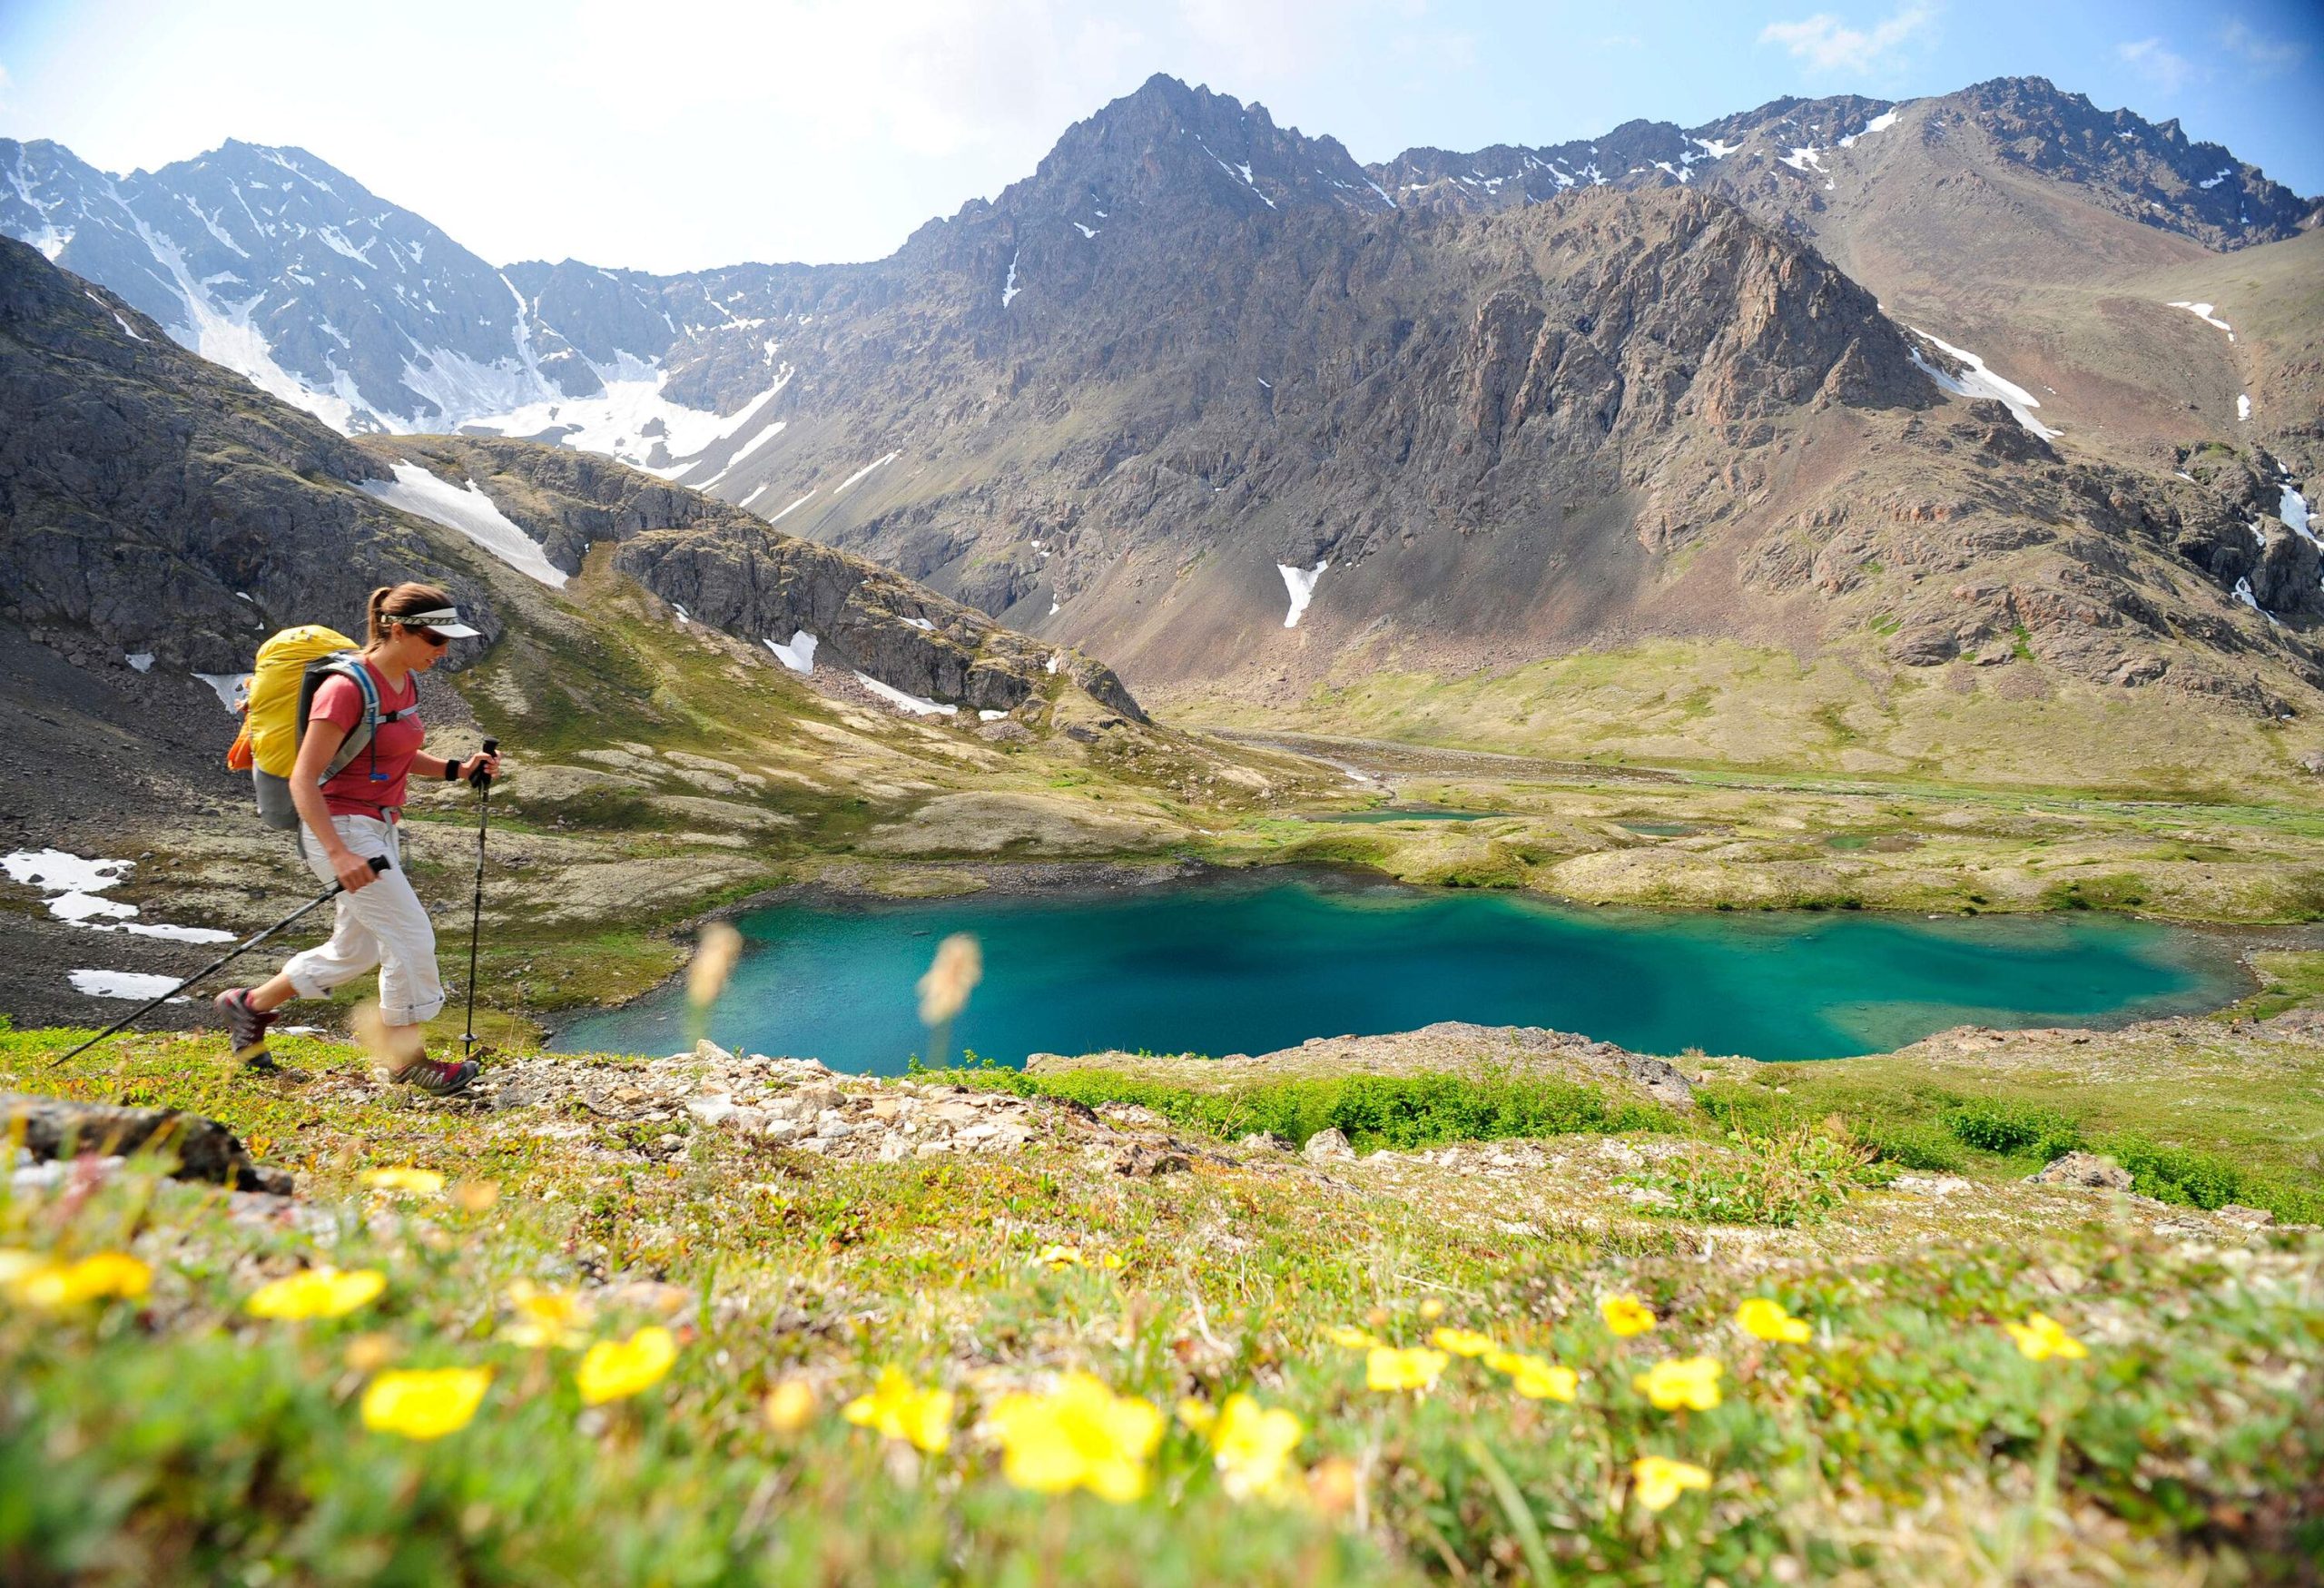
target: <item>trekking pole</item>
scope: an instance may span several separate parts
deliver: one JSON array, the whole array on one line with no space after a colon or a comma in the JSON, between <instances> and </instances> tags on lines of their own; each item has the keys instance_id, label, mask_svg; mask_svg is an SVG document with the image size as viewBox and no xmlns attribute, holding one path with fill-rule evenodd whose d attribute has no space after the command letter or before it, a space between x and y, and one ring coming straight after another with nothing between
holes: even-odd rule
<instances>
[{"instance_id":1,"label":"trekking pole","mask_svg":"<svg viewBox=\"0 0 2324 1588\"><path fill-rule=\"evenodd\" d=\"M478 957L486 856L486 839L491 775L480 766L470 776L469 781L480 793L478 855L472 917L470 962L468 981L466 1031L463 1040L463 1058L467 1057L478 1041L473 1028L478 972ZM497 754L497 741L494 737L483 741L483 752L487 755Z\"/></svg>"},{"instance_id":2,"label":"trekking pole","mask_svg":"<svg viewBox=\"0 0 2324 1588\"><path fill-rule=\"evenodd\" d=\"M86 1041L52 1062L49 1068L56 1068L130 1025L143 1015L212 974L345 891L345 883L334 882L329 890L277 923L251 937L220 959L128 1014ZM373 857L367 863L375 873L386 873L391 863L385 857Z\"/></svg>"}]
</instances>

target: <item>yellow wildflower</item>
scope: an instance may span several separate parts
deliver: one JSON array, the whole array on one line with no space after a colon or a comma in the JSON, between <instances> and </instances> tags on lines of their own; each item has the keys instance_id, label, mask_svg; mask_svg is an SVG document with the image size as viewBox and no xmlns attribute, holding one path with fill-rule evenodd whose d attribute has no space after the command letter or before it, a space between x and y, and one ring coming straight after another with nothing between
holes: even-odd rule
<instances>
[{"instance_id":1,"label":"yellow wildflower","mask_svg":"<svg viewBox=\"0 0 2324 1588\"><path fill-rule=\"evenodd\" d=\"M1423 1299L1419 1305L1418 1309L1419 1315L1423 1321L1433 1322L1443 1315L1444 1306L1440 1298L1429 1297Z\"/></svg>"},{"instance_id":2,"label":"yellow wildflower","mask_svg":"<svg viewBox=\"0 0 2324 1588\"><path fill-rule=\"evenodd\" d=\"M1705 1356L1667 1359L1634 1377L1634 1387L1659 1410L1687 1409L1709 1410L1720 1405L1721 1396L1718 1382L1724 1369L1717 1360Z\"/></svg>"},{"instance_id":3,"label":"yellow wildflower","mask_svg":"<svg viewBox=\"0 0 2324 1588\"><path fill-rule=\"evenodd\" d=\"M964 1008L972 989L981 981L981 956L977 938L966 933L954 933L942 941L931 968L917 982L922 1023L932 1027L948 1023Z\"/></svg>"},{"instance_id":4,"label":"yellow wildflower","mask_svg":"<svg viewBox=\"0 0 2324 1588\"><path fill-rule=\"evenodd\" d=\"M125 1253L98 1253L72 1263L38 1262L18 1268L11 1287L18 1298L27 1304L46 1308L63 1307L110 1297L134 1298L146 1293L152 1284L152 1270L145 1263Z\"/></svg>"},{"instance_id":5,"label":"yellow wildflower","mask_svg":"<svg viewBox=\"0 0 2324 1588\"><path fill-rule=\"evenodd\" d=\"M1550 1399L1570 1404L1576 1402L1579 1374L1573 1369L1551 1363L1539 1356L1505 1351L1492 1351L1484 1357L1485 1366L1509 1376L1516 1393L1527 1399Z\"/></svg>"},{"instance_id":6,"label":"yellow wildflower","mask_svg":"<svg viewBox=\"0 0 2324 1588\"><path fill-rule=\"evenodd\" d=\"M1601 1317L1609 1330L1620 1337L1630 1337L1650 1331L1657 1325L1655 1314L1634 1295L1626 1293L1603 1297L1598 1304Z\"/></svg>"},{"instance_id":7,"label":"yellow wildflower","mask_svg":"<svg viewBox=\"0 0 2324 1588\"><path fill-rule=\"evenodd\" d=\"M1367 1353L1366 1386L1374 1391L1391 1392L1408 1390L1424 1391L1432 1387L1451 1359L1446 1352L1421 1347L1401 1349L1376 1345Z\"/></svg>"},{"instance_id":8,"label":"yellow wildflower","mask_svg":"<svg viewBox=\"0 0 2324 1588\"><path fill-rule=\"evenodd\" d=\"M891 1365L883 1367L872 1392L851 1401L842 1414L851 1424L873 1429L886 1437L908 1441L920 1450L932 1454L944 1452L950 1443L956 1398L950 1391L940 1388L919 1389L899 1368Z\"/></svg>"},{"instance_id":9,"label":"yellow wildflower","mask_svg":"<svg viewBox=\"0 0 2324 1588\"><path fill-rule=\"evenodd\" d=\"M698 937L696 952L687 972L687 1001L695 1011L705 1011L716 1001L738 961L743 943L739 930L724 921L714 921L704 927Z\"/></svg>"},{"instance_id":10,"label":"yellow wildflower","mask_svg":"<svg viewBox=\"0 0 2324 1588\"><path fill-rule=\"evenodd\" d=\"M1284 1479L1293 1453L1304 1436L1305 1428L1296 1415L1280 1408L1262 1408L1250 1395L1238 1393L1229 1397L1218 1414L1213 1443L1216 1461L1227 1492L1238 1498L1256 1495L1277 1499L1285 1496Z\"/></svg>"},{"instance_id":11,"label":"yellow wildflower","mask_svg":"<svg viewBox=\"0 0 2324 1588\"><path fill-rule=\"evenodd\" d=\"M1770 1298L1755 1297L1742 1302L1735 1315L1737 1324L1754 1337L1766 1341L1795 1344L1807 1342L1812 1336L1812 1327L1808 1322L1789 1314L1781 1302Z\"/></svg>"},{"instance_id":12,"label":"yellow wildflower","mask_svg":"<svg viewBox=\"0 0 2324 1588\"><path fill-rule=\"evenodd\" d=\"M1495 1341L1483 1334L1459 1328L1441 1327L1432 1332L1431 1340L1433 1345L1454 1355L1472 1358L1482 1356L1495 1349Z\"/></svg>"},{"instance_id":13,"label":"yellow wildflower","mask_svg":"<svg viewBox=\"0 0 2324 1588\"><path fill-rule=\"evenodd\" d=\"M1206 1402L1189 1397L1180 1399L1176 1408L1176 1415L1181 1424L1198 1434L1208 1435L1216 1425L1219 1414L1217 1409Z\"/></svg>"},{"instance_id":14,"label":"yellow wildflower","mask_svg":"<svg viewBox=\"0 0 2324 1588\"><path fill-rule=\"evenodd\" d=\"M24 1276L50 1266L48 1259L24 1248L0 1248L0 1286L12 1286Z\"/></svg>"},{"instance_id":15,"label":"yellow wildflower","mask_svg":"<svg viewBox=\"0 0 2324 1588\"><path fill-rule=\"evenodd\" d=\"M1038 1254L1031 1261L1036 1265L1056 1268L1087 1266L1079 1248L1059 1245L1051 1245Z\"/></svg>"},{"instance_id":16,"label":"yellow wildflower","mask_svg":"<svg viewBox=\"0 0 2324 1588\"><path fill-rule=\"evenodd\" d=\"M493 1378L489 1369L436 1369L383 1373L368 1386L361 1403L361 1416L366 1427L417 1440L431 1440L457 1431L469 1424Z\"/></svg>"},{"instance_id":17,"label":"yellow wildflower","mask_svg":"<svg viewBox=\"0 0 2324 1588\"><path fill-rule=\"evenodd\" d=\"M1320 1512L1328 1516L1342 1516L1352 1511L1356 1504L1362 1489L1361 1480L1354 1464L1344 1457L1334 1456L1319 1461L1307 1474L1307 1493L1310 1503Z\"/></svg>"},{"instance_id":18,"label":"yellow wildflower","mask_svg":"<svg viewBox=\"0 0 2324 1588\"><path fill-rule=\"evenodd\" d=\"M257 1317L284 1320L340 1317L375 1299L386 1287L385 1275L375 1268L343 1271L326 1264L305 1269L262 1287L247 1299L244 1310Z\"/></svg>"},{"instance_id":19,"label":"yellow wildflower","mask_svg":"<svg viewBox=\"0 0 2324 1588\"><path fill-rule=\"evenodd\" d=\"M365 1185L376 1190L409 1193L416 1196L431 1197L442 1193L446 1184L446 1177L437 1171L411 1167L395 1167L367 1170L361 1178Z\"/></svg>"},{"instance_id":20,"label":"yellow wildflower","mask_svg":"<svg viewBox=\"0 0 2324 1588\"><path fill-rule=\"evenodd\" d=\"M2024 1356L2037 1362L2057 1357L2072 1360L2085 1358L2088 1354L2086 1347L2067 1333L2062 1325L2045 1314L2037 1311L2030 1313L2023 1323L2004 1321L2004 1326Z\"/></svg>"},{"instance_id":21,"label":"yellow wildflower","mask_svg":"<svg viewBox=\"0 0 2324 1588\"><path fill-rule=\"evenodd\" d=\"M1012 1394L1000 1399L990 1418L1004 1449L1003 1475L1019 1487L1052 1494L1082 1486L1114 1503L1127 1503L1143 1496L1147 1484L1147 1459L1159 1440L1164 1422L1157 1409L1141 1398L1116 1396L1105 1384L1088 1373L1067 1373L1055 1390L1046 1395Z\"/></svg>"},{"instance_id":22,"label":"yellow wildflower","mask_svg":"<svg viewBox=\"0 0 2324 1588\"><path fill-rule=\"evenodd\" d=\"M501 1329L500 1339L528 1347L577 1349L589 1342L585 1329L592 1312L587 1301L577 1294L538 1287L521 1278L509 1285L506 1297L517 1320Z\"/></svg>"},{"instance_id":23,"label":"yellow wildflower","mask_svg":"<svg viewBox=\"0 0 2324 1588\"><path fill-rule=\"evenodd\" d=\"M1646 1455L1634 1460L1632 1467L1634 1492L1640 1502L1650 1511L1659 1512L1672 1504L1684 1489L1709 1490L1712 1474L1701 1466L1657 1455Z\"/></svg>"},{"instance_id":24,"label":"yellow wildflower","mask_svg":"<svg viewBox=\"0 0 2324 1588\"><path fill-rule=\"evenodd\" d=\"M367 1375L378 1372L394 1359L400 1350L398 1342L390 1336L381 1333L371 1332L359 1335L348 1341L341 1359L350 1369Z\"/></svg>"},{"instance_id":25,"label":"yellow wildflower","mask_svg":"<svg viewBox=\"0 0 2324 1588\"><path fill-rule=\"evenodd\" d=\"M817 1398L812 1386L803 1380L793 1378L781 1381L768 1395L763 1408L766 1421L776 1432L787 1435L798 1432L812 1421L816 1411Z\"/></svg>"},{"instance_id":26,"label":"yellow wildflower","mask_svg":"<svg viewBox=\"0 0 2324 1588\"><path fill-rule=\"evenodd\" d=\"M600 1340L590 1346L575 1375L584 1404L594 1406L635 1395L659 1381L674 1364L676 1354L675 1339L668 1329L656 1324L641 1327L626 1341Z\"/></svg>"},{"instance_id":27,"label":"yellow wildflower","mask_svg":"<svg viewBox=\"0 0 2324 1588\"><path fill-rule=\"evenodd\" d=\"M498 1182L490 1180L463 1180L450 1187L450 1198L460 1210L473 1215L484 1213L497 1205L500 1193Z\"/></svg>"},{"instance_id":28,"label":"yellow wildflower","mask_svg":"<svg viewBox=\"0 0 2324 1588\"><path fill-rule=\"evenodd\" d=\"M1368 1350L1382 1346L1384 1343L1370 1332L1349 1326L1334 1326L1325 1330L1326 1337L1334 1344L1348 1349Z\"/></svg>"}]
</instances>

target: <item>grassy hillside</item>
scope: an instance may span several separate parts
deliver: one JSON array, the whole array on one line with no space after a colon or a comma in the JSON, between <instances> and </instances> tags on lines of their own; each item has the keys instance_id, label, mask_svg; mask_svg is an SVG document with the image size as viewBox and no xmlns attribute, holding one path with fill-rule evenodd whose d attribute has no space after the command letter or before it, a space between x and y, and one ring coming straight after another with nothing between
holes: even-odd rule
<instances>
[{"instance_id":1,"label":"grassy hillside","mask_svg":"<svg viewBox=\"0 0 2324 1588\"><path fill-rule=\"evenodd\" d=\"M1996 1065L1928 1050L1707 1078L1696 1106L1643 1106L1581 1076L1498 1079L1456 1067L1357 1083L1324 1076L1206 1084L1198 1063L845 1080L805 1105L849 1127L775 1146L731 1107L783 1108L830 1080L781 1062L516 1059L472 1106L438 1105L381 1086L358 1053L326 1042L285 1043L306 1082L257 1083L219 1068L213 1040L143 1037L51 1071L71 1032L18 1033L0 1044L0 1082L82 1096L190 1104L239 1128L264 1159L300 1171L300 1199L284 1203L155 1181L136 1166L19 1175L0 1207L0 1566L14 1582L2247 1582L2295 1580L2324 1542L2324 1245L2309 1231L2253 1226L2215 1189L2141 1180L2171 1199L2031 1185L1993 1120L2053 1110L2095 1135L2133 1128L2253 1178L2240 1189L2297 1213L2324 1122L2324 1053L2274 1030L2177 1021L2148 1039L2048 1033ZM1349 1128L1368 1154L1314 1163L1233 1134L1256 1125ZM2308 1152L2299 1185L2251 1168L2258 1108ZM262 1317L305 1265L378 1279L308 1280Z\"/></svg>"},{"instance_id":2,"label":"grassy hillside","mask_svg":"<svg viewBox=\"0 0 2324 1588\"><path fill-rule=\"evenodd\" d=\"M2058 675L2030 655L1985 667L1964 660L1933 669L1892 669L1869 654L1841 653L1804 659L1787 651L1732 642L1656 642L1592 650L1462 675L1403 666L1393 650L1341 669L1285 711L1226 692L1155 691L1156 704L1183 717L1238 726L1271 725L1548 757L1780 775L1850 777L2213 801L2262 796L2311 799L2318 784L2299 758L2324 748L2311 721L2268 721L2164 692L2101 689Z\"/></svg>"}]
</instances>

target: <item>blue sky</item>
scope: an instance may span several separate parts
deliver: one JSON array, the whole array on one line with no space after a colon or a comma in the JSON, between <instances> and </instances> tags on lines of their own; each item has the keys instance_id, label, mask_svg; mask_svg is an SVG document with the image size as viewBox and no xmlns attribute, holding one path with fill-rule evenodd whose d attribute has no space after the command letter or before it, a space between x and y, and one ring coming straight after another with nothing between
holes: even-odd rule
<instances>
[{"instance_id":1,"label":"blue sky","mask_svg":"<svg viewBox=\"0 0 2324 1588\"><path fill-rule=\"evenodd\" d=\"M2004 74L2035 74L2221 143L2307 195L2324 192L2324 6L2279 0L2214 6L2069 0L1769 0L1757 5L1568 4L1531 0L1167 0L1075 5L1058 0L771 0L744 6L628 0L400 0L397 5L117 0L0 0L0 137L53 137L118 173L196 154L229 136L306 147L497 262L539 256L668 271L753 259L821 261L884 255L918 223L1026 174L1065 126L1159 69L1267 105L1278 122L1338 136L1360 160L1380 160L1413 144L1540 143L1597 133L1634 116L1696 123L1787 94L1913 97Z\"/></svg>"}]
</instances>

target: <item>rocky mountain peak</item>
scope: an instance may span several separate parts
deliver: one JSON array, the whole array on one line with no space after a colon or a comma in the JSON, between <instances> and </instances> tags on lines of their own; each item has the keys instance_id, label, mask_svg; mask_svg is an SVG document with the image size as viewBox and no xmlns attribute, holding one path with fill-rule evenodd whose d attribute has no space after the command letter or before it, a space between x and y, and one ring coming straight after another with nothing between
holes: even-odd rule
<instances>
[{"instance_id":1,"label":"rocky mountain peak","mask_svg":"<svg viewBox=\"0 0 2324 1588\"><path fill-rule=\"evenodd\" d=\"M1276 126L1265 107L1159 74L1067 130L1030 177L1003 192L996 209L1026 220L1060 215L1093 234L1111 221L1130 221L1136 212L1203 206L1248 213L1316 203L1377 212L1393 207L1337 140Z\"/></svg>"},{"instance_id":2,"label":"rocky mountain peak","mask_svg":"<svg viewBox=\"0 0 2324 1588\"><path fill-rule=\"evenodd\" d=\"M1939 102L1985 133L2000 158L2078 186L2089 201L2147 224L2183 232L2211 247L2225 249L2289 239L2324 216L2324 205L2296 194L2217 143L2188 140L2176 117L2154 123L2128 110L2101 111L2085 94L2063 91L2044 77L2001 77L1973 85Z\"/></svg>"}]
</instances>

